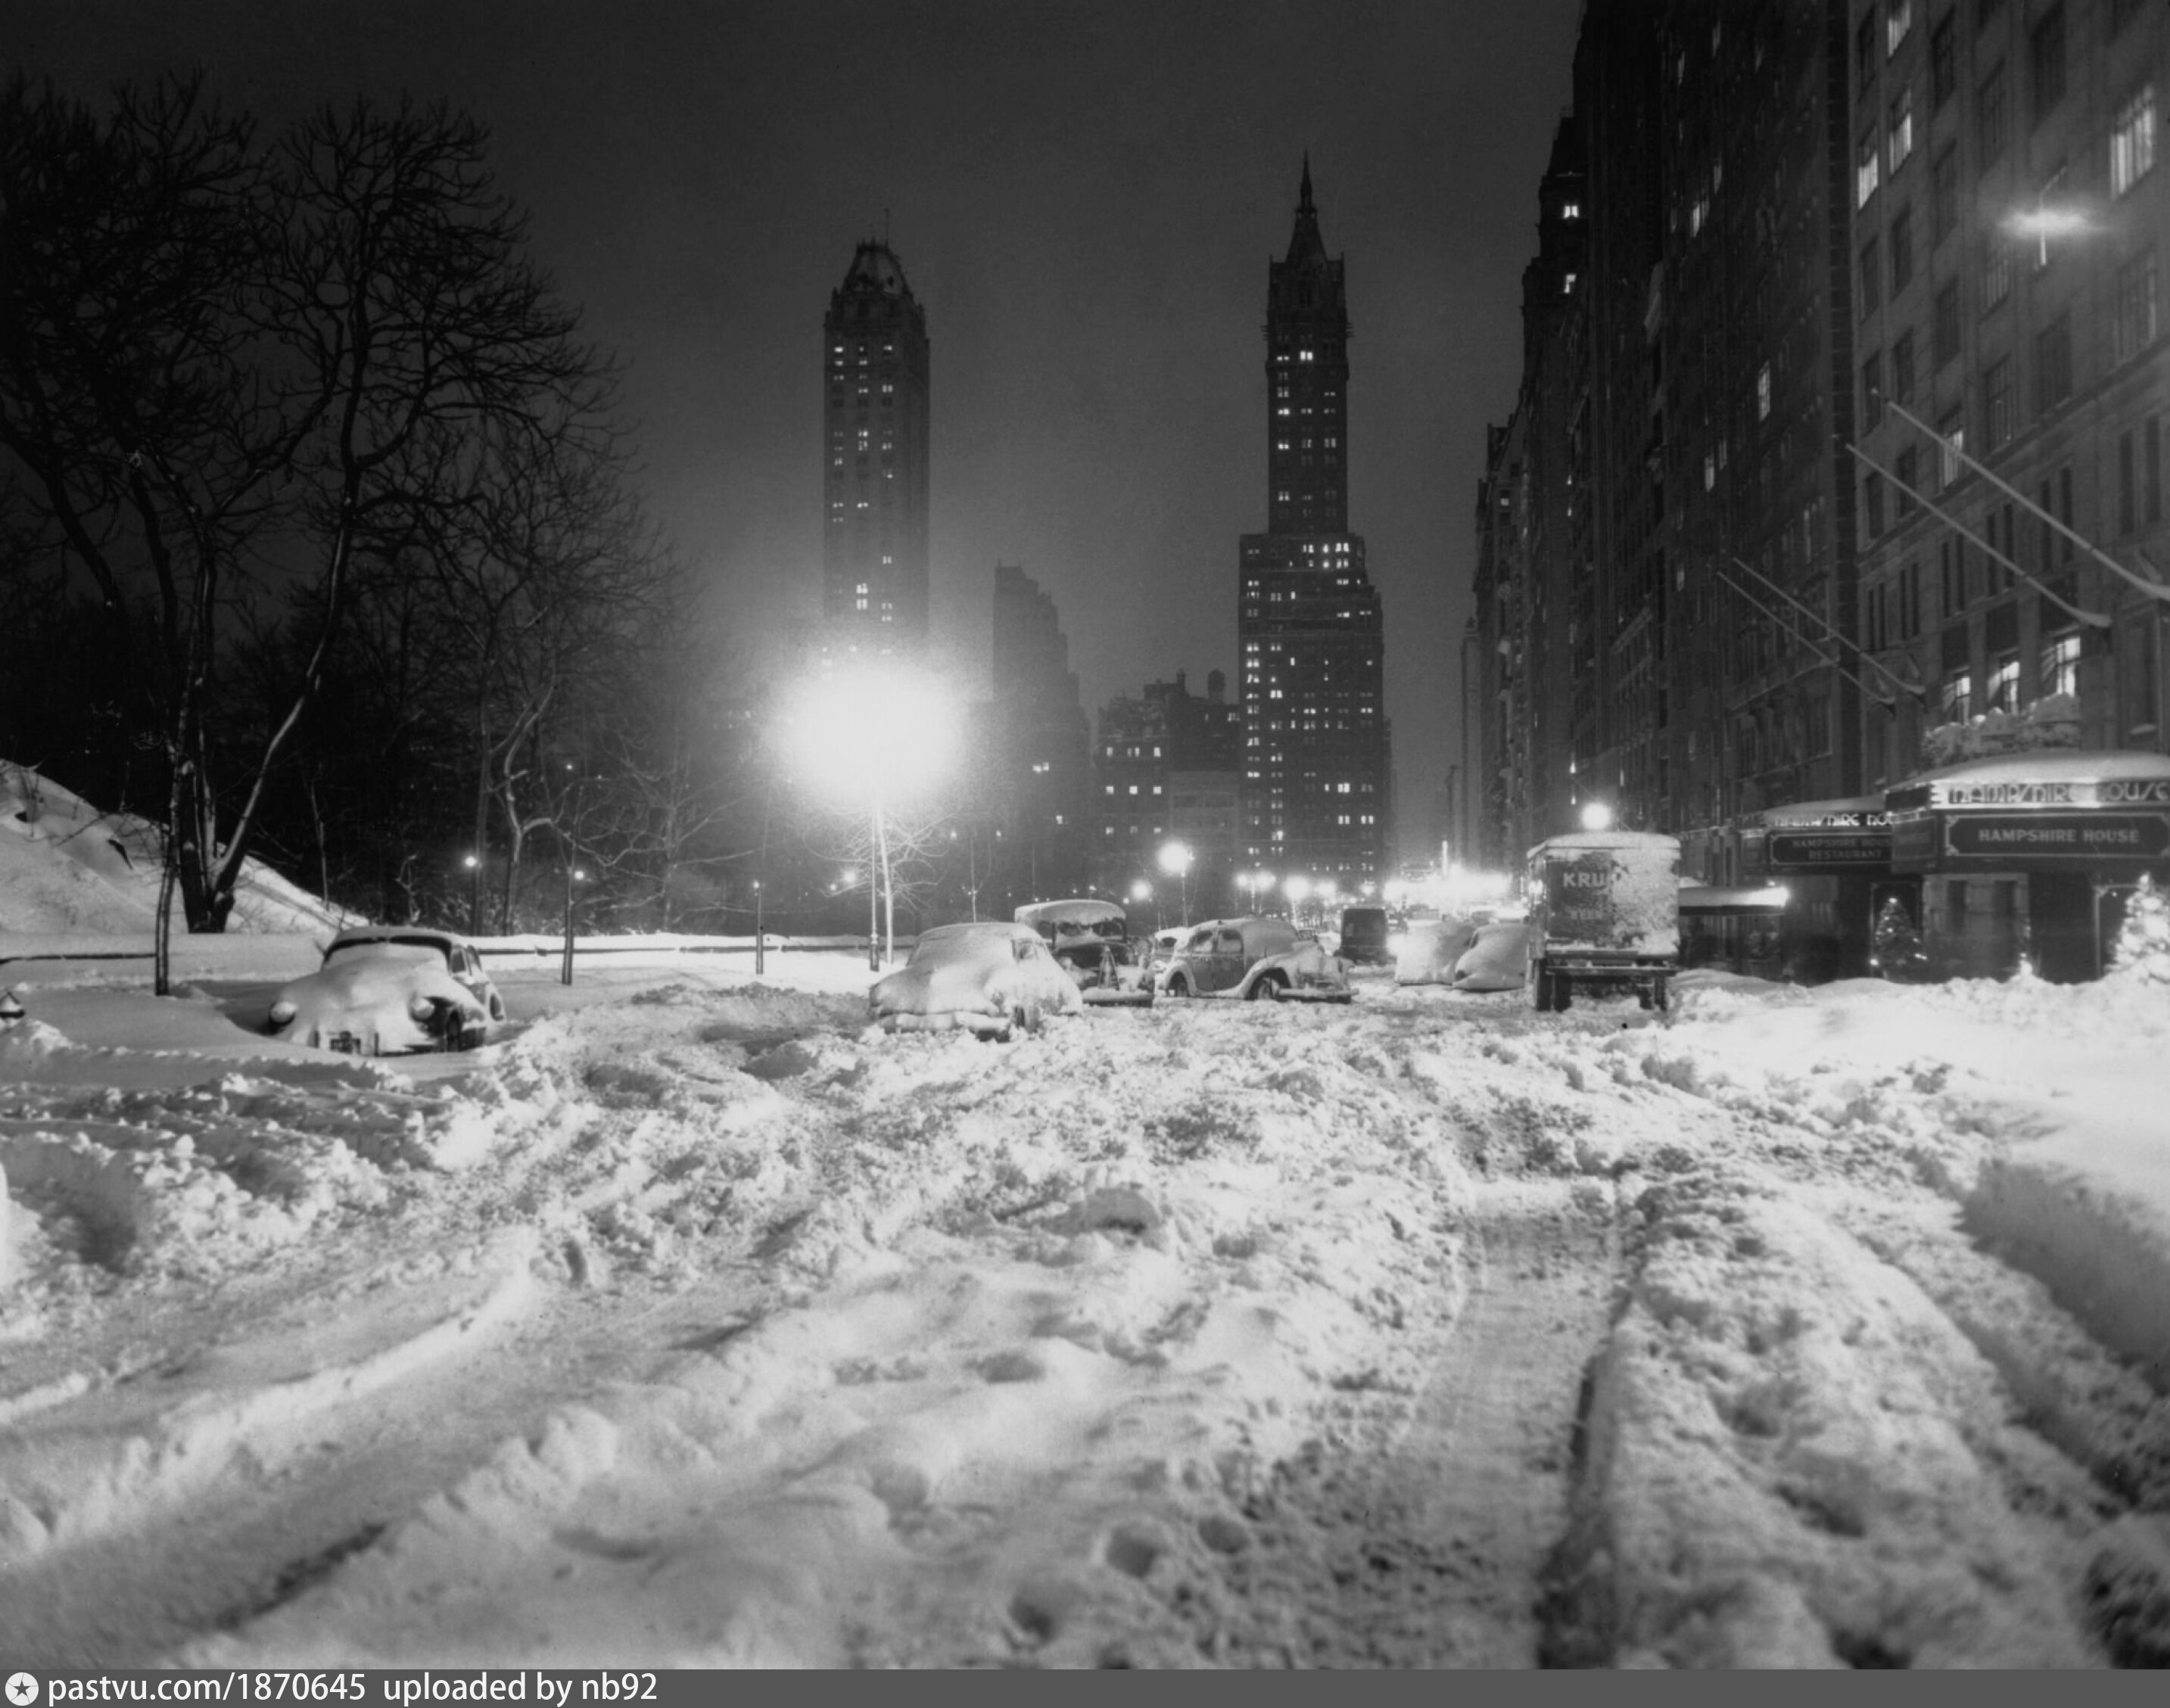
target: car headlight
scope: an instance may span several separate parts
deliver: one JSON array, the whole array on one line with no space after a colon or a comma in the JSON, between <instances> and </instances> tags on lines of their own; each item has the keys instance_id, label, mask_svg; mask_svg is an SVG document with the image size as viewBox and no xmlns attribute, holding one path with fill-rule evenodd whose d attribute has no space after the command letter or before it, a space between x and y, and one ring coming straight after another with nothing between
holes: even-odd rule
<instances>
[{"instance_id":1,"label":"car headlight","mask_svg":"<svg viewBox=\"0 0 2170 1708\"><path fill-rule=\"evenodd\" d=\"M408 1006L410 1016L418 1022L428 1022L435 1010L434 1000L426 995L418 993L410 998Z\"/></svg>"},{"instance_id":2,"label":"car headlight","mask_svg":"<svg viewBox=\"0 0 2170 1708\"><path fill-rule=\"evenodd\" d=\"M275 1026L283 1026L291 1022L297 1012L297 1006L292 1001L281 998L272 1005L269 1015L270 1022Z\"/></svg>"}]
</instances>

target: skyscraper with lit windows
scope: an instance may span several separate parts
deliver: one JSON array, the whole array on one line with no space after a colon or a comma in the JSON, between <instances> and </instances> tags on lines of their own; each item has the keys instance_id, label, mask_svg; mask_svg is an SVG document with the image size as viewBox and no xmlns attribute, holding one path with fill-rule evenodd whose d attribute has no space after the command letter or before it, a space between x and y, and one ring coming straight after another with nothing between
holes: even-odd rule
<instances>
[{"instance_id":1,"label":"skyscraper with lit windows","mask_svg":"<svg viewBox=\"0 0 2170 1708\"><path fill-rule=\"evenodd\" d=\"M823 653L833 662L892 654L918 656L924 649L927 629L929 589L929 349L925 312L909 287L898 258L885 242L861 241L845 280L833 292L825 325Z\"/></svg>"},{"instance_id":2,"label":"skyscraper with lit windows","mask_svg":"<svg viewBox=\"0 0 2170 1708\"><path fill-rule=\"evenodd\" d=\"M1383 646L1381 604L1366 570L1364 539L1348 530L1348 321L1343 261L1325 253L1306 157L1292 236L1285 259L1269 264L1266 362L1269 531L1241 538L1238 623L1244 742L1241 813L1245 859L1281 877L1301 876L1350 894L1384 876L1391 808L1390 735L1383 702Z\"/></svg>"}]
</instances>

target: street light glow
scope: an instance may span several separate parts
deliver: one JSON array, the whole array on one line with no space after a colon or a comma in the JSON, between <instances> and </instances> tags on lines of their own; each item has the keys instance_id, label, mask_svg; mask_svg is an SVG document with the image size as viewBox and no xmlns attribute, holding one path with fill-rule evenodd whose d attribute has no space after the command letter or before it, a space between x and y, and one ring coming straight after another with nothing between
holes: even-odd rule
<instances>
[{"instance_id":1,"label":"street light glow","mask_svg":"<svg viewBox=\"0 0 2170 1708\"><path fill-rule=\"evenodd\" d=\"M794 750L818 786L854 803L892 802L935 779L946 769L956 742L958 720L954 699L935 677L901 667L815 680L800 691L787 716Z\"/></svg>"},{"instance_id":2,"label":"street light glow","mask_svg":"<svg viewBox=\"0 0 2170 1708\"><path fill-rule=\"evenodd\" d=\"M2003 229L2014 237L2034 239L2038 250L2038 264L2047 265L2050 240L2081 235L2092 229L2092 223L2084 214L2073 208L2041 205L2028 210L2015 210L2002 221Z\"/></svg>"},{"instance_id":3,"label":"street light glow","mask_svg":"<svg viewBox=\"0 0 2170 1708\"><path fill-rule=\"evenodd\" d=\"M881 965L884 942L894 959L895 926L894 864L885 814L897 800L930 783L947 769L958 739L954 700L935 678L908 667L878 665L852 674L819 678L801 688L784 719L792 745L818 787L871 814L871 852L869 886L869 961L870 970Z\"/></svg>"},{"instance_id":4,"label":"street light glow","mask_svg":"<svg viewBox=\"0 0 2170 1708\"><path fill-rule=\"evenodd\" d=\"M1613 822L1613 814L1610 806L1601 801L1593 801L1585 804L1581 810L1580 821L1583 829L1590 831L1601 831L1611 828Z\"/></svg>"}]
</instances>

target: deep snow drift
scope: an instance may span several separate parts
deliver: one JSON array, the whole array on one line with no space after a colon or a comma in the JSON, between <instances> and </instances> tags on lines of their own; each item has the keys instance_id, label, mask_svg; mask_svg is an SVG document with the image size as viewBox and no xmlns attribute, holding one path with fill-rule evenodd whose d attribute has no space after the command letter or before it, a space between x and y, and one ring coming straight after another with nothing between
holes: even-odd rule
<instances>
[{"instance_id":1,"label":"deep snow drift","mask_svg":"<svg viewBox=\"0 0 2170 1708\"><path fill-rule=\"evenodd\" d=\"M103 813L30 768L0 757L0 932L147 934L154 929L161 867L161 836L156 825L135 815ZM245 860L228 928L235 932L330 930L358 919L309 894L255 859ZM174 929L181 929L176 900Z\"/></svg>"},{"instance_id":2,"label":"deep snow drift","mask_svg":"<svg viewBox=\"0 0 2170 1708\"><path fill-rule=\"evenodd\" d=\"M262 938L257 969L222 945L163 1003L125 965L4 966L28 1017L0 1037L0 1134L13 1278L0 1297L0 1649L31 1664L1120 1664L2103 1665L2170 1659L2170 991L2158 985L1783 987L1692 974L1670 1017L1602 1001L1539 1017L1520 998L1365 979L1345 1011L1204 1002L1084 1014L1012 1045L865 1028L865 965L848 956L651 957L649 964L493 962L516 1022L476 1055L358 1062L268 1043L246 1029L307 939Z\"/></svg>"}]
</instances>

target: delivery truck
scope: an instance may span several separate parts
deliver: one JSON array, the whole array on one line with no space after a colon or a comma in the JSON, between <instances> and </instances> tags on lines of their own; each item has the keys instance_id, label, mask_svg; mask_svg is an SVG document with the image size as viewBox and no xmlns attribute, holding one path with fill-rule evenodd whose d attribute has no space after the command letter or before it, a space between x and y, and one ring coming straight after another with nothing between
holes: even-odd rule
<instances>
[{"instance_id":1,"label":"delivery truck","mask_svg":"<svg viewBox=\"0 0 2170 1708\"><path fill-rule=\"evenodd\" d=\"M1623 986L1634 990L1643 1008L1667 1008L1669 979L1679 969L1679 842L1670 835L1606 830L1551 837L1529 851L1527 873L1527 986L1534 1008L1542 1012L1568 1009L1574 990Z\"/></svg>"}]
</instances>

